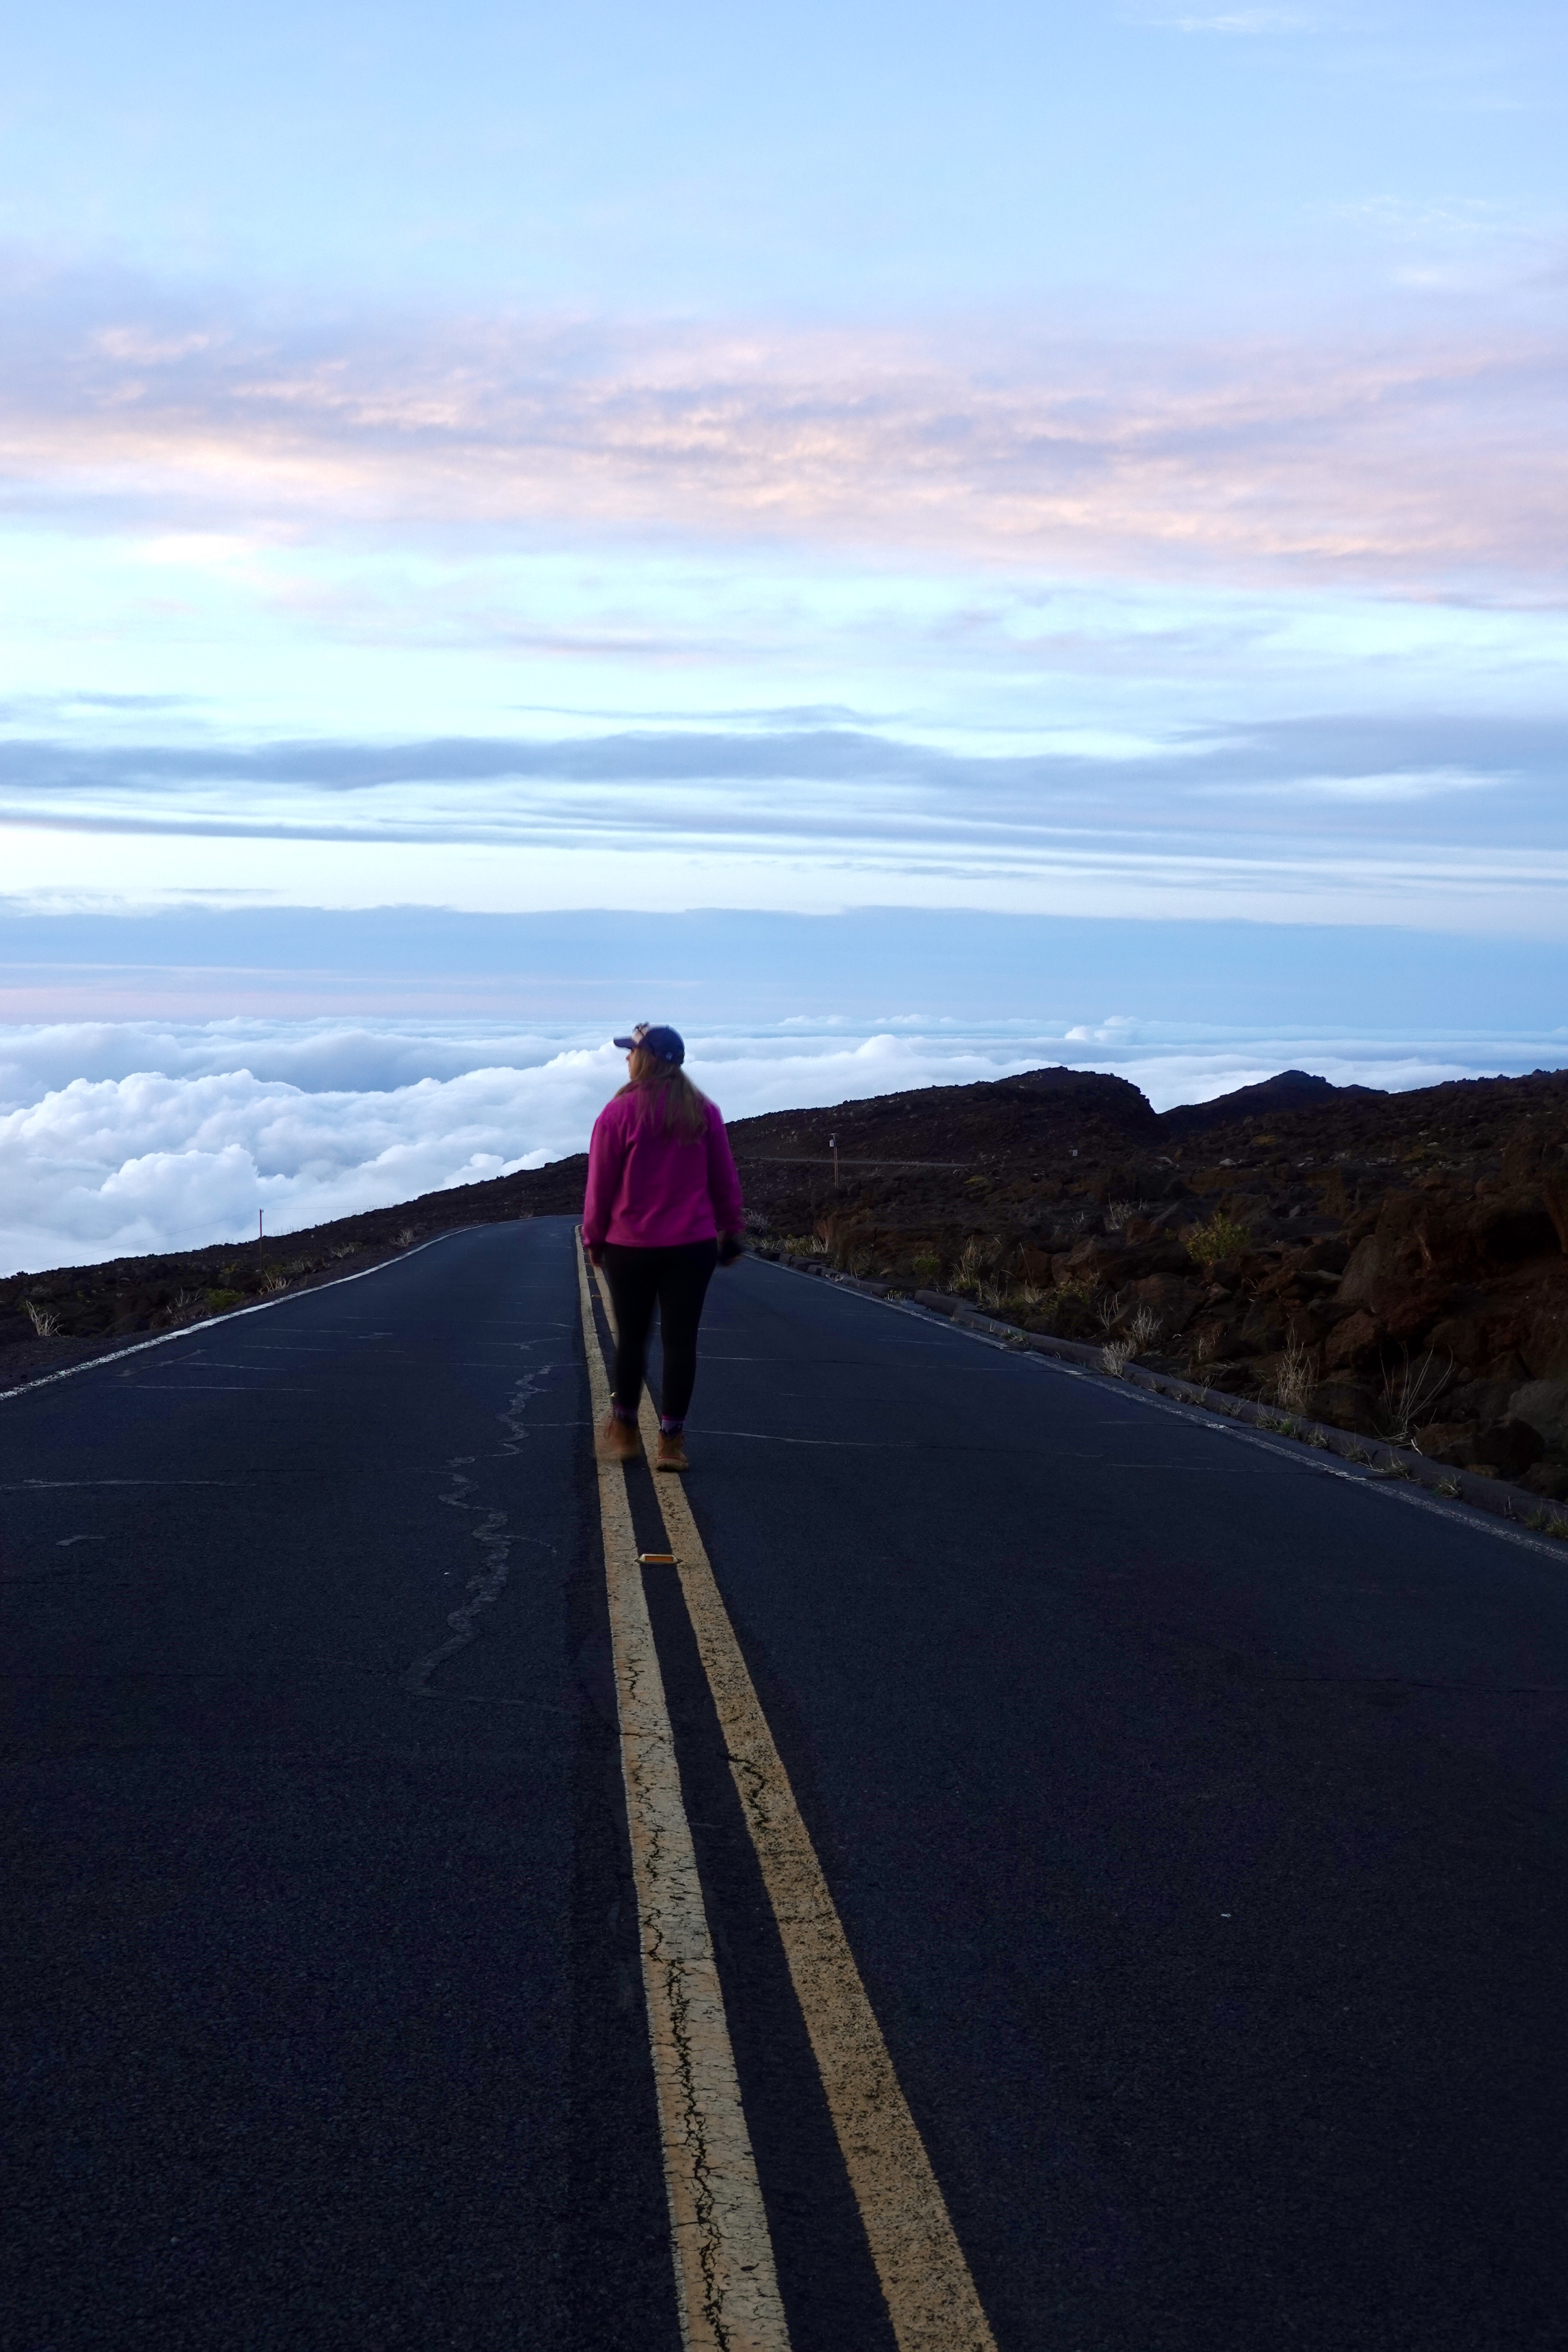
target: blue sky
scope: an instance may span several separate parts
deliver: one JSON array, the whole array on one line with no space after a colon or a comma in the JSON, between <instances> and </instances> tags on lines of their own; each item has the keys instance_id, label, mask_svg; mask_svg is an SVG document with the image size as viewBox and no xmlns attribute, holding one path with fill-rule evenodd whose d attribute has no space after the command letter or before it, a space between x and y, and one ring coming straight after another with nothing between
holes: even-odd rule
<instances>
[{"instance_id":1,"label":"blue sky","mask_svg":"<svg viewBox=\"0 0 1568 2352\"><path fill-rule=\"evenodd\" d=\"M9 14L0 108L0 1269L295 1226L574 1149L618 1070L607 1036L635 1018L679 1020L699 1076L731 1114L1066 1060L1131 1076L1162 1104L1208 1096L1290 1063L1388 1087L1563 1061L1568 878L1568 16L1548 5L795 6L272 5L57 5Z\"/></svg>"},{"instance_id":2,"label":"blue sky","mask_svg":"<svg viewBox=\"0 0 1568 2352\"><path fill-rule=\"evenodd\" d=\"M7 30L6 214L10 235L47 255L245 285L273 299L427 297L486 313L507 302L572 313L889 318L1068 299L1112 314L1128 299L1186 324L1194 314L1294 319L1302 301L1384 298L1388 283L1488 273L1487 248L1552 241L1560 229L1560 114L1566 37L1560 11L1525 4L1203 7L1006 5L798 5L785 13L714 5L538 7L279 5L252 15L163 4L135 10L67 1L16 16Z\"/></svg>"},{"instance_id":3,"label":"blue sky","mask_svg":"<svg viewBox=\"0 0 1568 2352\"><path fill-rule=\"evenodd\" d=\"M12 352L0 395L0 884L15 959L45 915L123 923L149 908L444 908L477 918L599 908L938 909L1197 925L1308 926L1389 938L1563 940L1568 887L1563 808L1566 18L1550 6L800 6L782 16L710 6L116 8L67 5L12 17L0 113L0 244Z\"/></svg>"}]
</instances>

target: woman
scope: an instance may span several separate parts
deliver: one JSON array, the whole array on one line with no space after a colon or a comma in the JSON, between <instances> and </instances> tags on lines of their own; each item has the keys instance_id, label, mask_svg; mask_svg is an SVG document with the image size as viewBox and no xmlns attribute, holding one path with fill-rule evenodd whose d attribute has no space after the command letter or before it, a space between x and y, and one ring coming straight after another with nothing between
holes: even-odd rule
<instances>
[{"instance_id":1,"label":"woman","mask_svg":"<svg viewBox=\"0 0 1568 2352\"><path fill-rule=\"evenodd\" d=\"M689 1467L682 1433L696 1373L696 1339L706 1290L715 1265L731 1263L740 1254L744 1205L721 1115L683 1073L684 1043L672 1027L642 1025L614 1043L628 1054L628 1080L600 1114L593 1130L583 1223L584 1244L593 1264L604 1267L615 1308L618 1334L610 1414L599 1433L600 1451L613 1459L634 1459L639 1452L637 1416L654 1307L659 1308L664 1373L657 1470L679 1471Z\"/></svg>"}]
</instances>

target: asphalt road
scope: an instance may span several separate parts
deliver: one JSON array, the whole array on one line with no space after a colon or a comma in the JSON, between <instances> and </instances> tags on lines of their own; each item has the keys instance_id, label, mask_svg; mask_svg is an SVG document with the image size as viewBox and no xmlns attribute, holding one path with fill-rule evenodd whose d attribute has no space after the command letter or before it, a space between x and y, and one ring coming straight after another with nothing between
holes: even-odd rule
<instances>
[{"instance_id":1,"label":"asphalt road","mask_svg":"<svg viewBox=\"0 0 1568 2352\"><path fill-rule=\"evenodd\" d=\"M1563 2337L1564 1795L1568 1562L1227 1430L780 1269L748 1263L713 1285L685 1491L1001 2352L1387 2352L1557 2346ZM671 2352L680 2344L626 1830L574 1248L564 1220L458 1234L368 1277L303 1296L0 1403L6 2117L0 2343L8 2347L510 2347ZM646 1588L791 2342L803 2352L889 2352L894 2341L675 1572L649 1567ZM659 1540L651 1478L629 1480L638 1534Z\"/></svg>"}]
</instances>

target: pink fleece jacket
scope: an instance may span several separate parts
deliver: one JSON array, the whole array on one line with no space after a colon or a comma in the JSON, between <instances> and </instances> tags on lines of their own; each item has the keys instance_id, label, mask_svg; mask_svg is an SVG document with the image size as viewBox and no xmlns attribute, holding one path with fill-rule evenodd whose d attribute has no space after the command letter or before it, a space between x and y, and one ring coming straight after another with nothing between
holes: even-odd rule
<instances>
[{"instance_id":1,"label":"pink fleece jacket","mask_svg":"<svg viewBox=\"0 0 1568 2352\"><path fill-rule=\"evenodd\" d=\"M743 1230L743 1201L722 1118L716 1105L708 1102L706 1134L692 1137L665 1130L656 1106L639 1090L615 1097L600 1114L593 1129L583 1223L584 1242L592 1248L606 1242L637 1247L673 1247Z\"/></svg>"}]
</instances>

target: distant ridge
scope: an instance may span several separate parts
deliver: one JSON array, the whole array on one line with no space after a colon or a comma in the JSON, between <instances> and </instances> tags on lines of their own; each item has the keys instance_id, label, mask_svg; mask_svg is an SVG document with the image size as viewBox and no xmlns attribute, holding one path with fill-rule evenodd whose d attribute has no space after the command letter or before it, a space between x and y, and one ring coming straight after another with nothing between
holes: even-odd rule
<instances>
[{"instance_id":1,"label":"distant ridge","mask_svg":"<svg viewBox=\"0 0 1568 2352\"><path fill-rule=\"evenodd\" d=\"M1338 1087L1325 1077L1291 1068L1265 1080L1228 1092L1201 1104L1178 1106L1160 1116L1162 1133L1176 1139L1254 1117L1324 1108L1331 1101L1383 1099L1388 1091L1355 1085Z\"/></svg>"},{"instance_id":2,"label":"distant ridge","mask_svg":"<svg viewBox=\"0 0 1568 2352\"><path fill-rule=\"evenodd\" d=\"M795 1150L820 1155L829 1128L837 1135L845 1158L860 1153L932 1158L960 1148L972 1154L1024 1153L1065 1141L1087 1156L1119 1140L1131 1145L1172 1142L1256 1119L1389 1099L1385 1091L1357 1085L1337 1086L1323 1076L1291 1068L1199 1104L1179 1106L1157 1115L1137 1086L1117 1076L1074 1067L1047 1066L999 1079L858 1098L832 1107L761 1114L731 1123L738 1158L748 1160Z\"/></svg>"}]
</instances>

